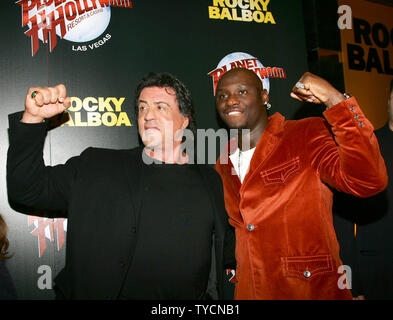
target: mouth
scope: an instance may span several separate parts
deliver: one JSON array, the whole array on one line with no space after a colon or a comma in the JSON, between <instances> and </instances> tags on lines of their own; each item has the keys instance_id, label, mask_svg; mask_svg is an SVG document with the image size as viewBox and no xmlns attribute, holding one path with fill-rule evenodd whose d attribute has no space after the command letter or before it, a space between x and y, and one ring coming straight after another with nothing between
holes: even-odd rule
<instances>
[{"instance_id":1,"label":"mouth","mask_svg":"<svg viewBox=\"0 0 393 320\"><path fill-rule=\"evenodd\" d=\"M224 112L226 116L234 116L241 115L243 112L239 109L229 109L231 110L227 110Z\"/></svg>"},{"instance_id":2,"label":"mouth","mask_svg":"<svg viewBox=\"0 0 393 320\"><path fill-rule=\"evenodd\" d=\"M145 131L159 131L161 130L157 127L153 126L149 127L145 127L145 129L144 127Z\"/></svg>"},{"instance_id":3,"label":"mouth","mask_svg":"<svg viewBox=\"0 0 393 320\"><path fill-rule=\"evenodd\" d=\"M146 136L153 136L157 135L160 131L158 127L146 127L145 126L143 135Z\"/></svg>"}]
</instances>

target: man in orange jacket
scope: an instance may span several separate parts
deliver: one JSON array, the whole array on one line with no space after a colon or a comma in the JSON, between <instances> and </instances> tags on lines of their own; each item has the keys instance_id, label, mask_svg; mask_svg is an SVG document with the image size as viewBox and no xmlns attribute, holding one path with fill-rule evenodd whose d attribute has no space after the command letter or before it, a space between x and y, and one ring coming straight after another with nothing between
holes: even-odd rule
<instances>
[{"instance_id":1,"label":"man in orange jacket","mask_svg":"<svg viewBox=\"0 0 393 320\"><path fill-rule=\"evenodd\" d=\"M223 75L218 83L216 93L216 104L219 115L229 128L248 129L239 131L236 146L223 151L215 166L223 181L226 207L230 222L236 229L236 258L237 262L235 299L352 299L349 284L350 278L343 281L344 269L339 254L339 248L332 222L332 193L330 187L361 197L371 196L383 190L387 184L386 168L371 124L365 117L355 99L339 92L325 80L310 73L305 73L293 88L291 96L299 100L326 105L325 118L309 118L296 121L287 121L279 112L268 118L266 107L269 97L260 80L254 72L247 69L232 69Z\"/></svg>"}]
</instances>

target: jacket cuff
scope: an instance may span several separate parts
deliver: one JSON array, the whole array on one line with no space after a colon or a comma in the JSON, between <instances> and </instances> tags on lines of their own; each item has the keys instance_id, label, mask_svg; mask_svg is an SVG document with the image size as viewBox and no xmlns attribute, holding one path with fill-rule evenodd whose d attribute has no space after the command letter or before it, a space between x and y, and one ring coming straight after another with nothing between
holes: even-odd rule
<instances>
[{"instance_id":1,"label":"jacket cuff","mask_svg":"<svg viewBox=\"0 0 393 320\"><path fill-rule=\"evenodd\" d=\"M348 125L348 121L352 119L352 124L360 129L366 126L371 126L373 132L374 129L370 121L366 118L357 101L355 97L351 97L351 98L344 100L341 102L323 112L324 116L329 123L329 124L333 126Z\"/></svg>"},{"instance_id":2,"label":"jacket cuff","mask_svg":"<svg viewBox=\"0 0 393 320\"><path fill-rule=\"evenodd\" d=\"M9 121L10 143L14 142L22 138L25 142L32 141L36 141L38 136L45 138L46 132L47 122L45 121L41 123L25 123L21 122L22 117L23 115L23 111L8 115Z\"/></svg>"}]
</instances>

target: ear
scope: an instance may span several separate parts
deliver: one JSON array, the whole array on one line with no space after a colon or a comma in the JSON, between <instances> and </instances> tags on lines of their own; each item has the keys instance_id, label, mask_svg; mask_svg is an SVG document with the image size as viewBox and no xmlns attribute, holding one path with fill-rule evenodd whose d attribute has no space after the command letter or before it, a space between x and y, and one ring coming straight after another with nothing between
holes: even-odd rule
<instances>
[{"instance_id":1,"label":"ear","mask_svg":"<svg viewBox=\"0 0 393 320\"><path fill-rule=\"evenodd\" d=\"M261 93L262 100L264 104L269 102L269 94L266 89L263 89Z\"/></svg>"},{"instance_id":2,"label":"ear","mask_svg":"<svg viewBox=\"0 0 393 320\"><path fill-rule=\"evenodd\" d=\"M190 120L188 116L184 116L183 125L182 123L182 128L183 130L188 127L188 126L190 122Z\"/></svg>"}]
</instances>

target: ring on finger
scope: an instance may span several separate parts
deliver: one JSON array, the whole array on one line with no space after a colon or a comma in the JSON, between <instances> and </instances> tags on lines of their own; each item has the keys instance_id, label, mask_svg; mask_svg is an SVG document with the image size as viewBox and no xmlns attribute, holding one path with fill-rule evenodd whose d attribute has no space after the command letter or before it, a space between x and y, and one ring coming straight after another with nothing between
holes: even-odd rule
<instances>
[{"instance_id":1,"label":"ring on finger","mask_svg":"<svg viewBox=\"0 0 393 320\"><path fill-rule=\"evenodd\" d=\"M34 99L38 93L38 91L33 91L31 94L31 98Z\"/></svg>"},{"instance_id":2,"label":"ring on finger","mask_svg":"<svg viewBox=\"0 0 393 320\"><path fill-rule=\"evenodd\" d=\"M300 81L296 83L295 87L298 89L305 89L305 85L301 82Z\"/></svg>"}]
</instances>

